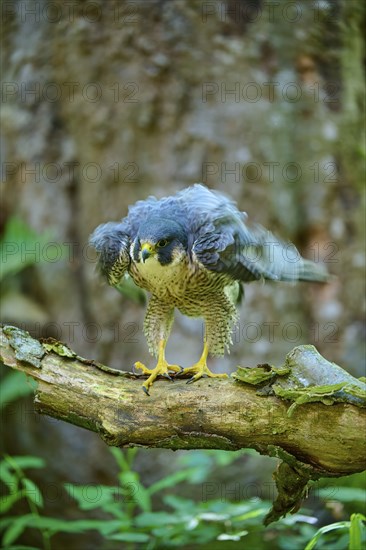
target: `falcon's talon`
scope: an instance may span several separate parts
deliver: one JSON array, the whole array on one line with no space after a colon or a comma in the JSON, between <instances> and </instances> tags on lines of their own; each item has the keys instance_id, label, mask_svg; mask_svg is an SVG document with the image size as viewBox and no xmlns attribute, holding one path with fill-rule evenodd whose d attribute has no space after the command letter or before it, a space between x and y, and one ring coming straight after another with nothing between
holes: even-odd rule
<instances>
[{"instance_id":1,"label":"falcon's talon","mask_svg":"<svg viewBox=\"0 0 366 550\"><path fill-rule=\"evenodd\" d=\"M176 378L180 378L184 372L186 370L183 368L181 368L181 371L176 373L174 376Z\"/></svg>"},{"instance_id":2,"label":"falcon's talon","mask_svg":"<svg viewBox=\"0 0 366 550\"><path fill-rule=\"evenodd\" d=\"M192 373L196 373L185 383L189 384L192 383L202 378L202 377L215 378L229 378L228 374L225 373L221 374L216 374L211 372L207 366L206 364L203 368L199 367L197 368L194 366L190 367L186 369L185 370L184 374Z\"/></svg>"},{"instance_id":3,"label":"falcon's talon","mask_svg":"<svg viewBox=\"0 0 366 550\"><path fill-rule=\"evenodd\" d=\"M175 365L180 369L178 370L177 370L172 373L173 375L173 379L179 377L182 373L183 371L184 373L184 368L182 366L178 365Z\"/></svg>"},{"instance_id":4,"label":"falcon's talon","mask_svg":"<svg viewBox=\"0 0 366 550\"><path fill-rule=\"evenodd\" d=\"M183 374L194 374L187 382L187 384L193 383L203 377L216 378L228 378L228 374L218 374L212 373L208 367L206 362L209 350L207 343L205 343L202 355L198 362L192 366L185 369L184 370Z\"/></svg>"},{"instance_id":5,"label":"falcon's talon","mask_svg":"<svg viewBox=\"0 0 366 550\"><path fill-rule=\"evenodd\" d=\"M168 370L174 371L173 372L173 374L178 373L178 374L183 370L181 366L179 365L174 365L168 364Z\"/></svg>"},{"instance_id":6,"label":"falcon's talon","mask_svg":"<svg viewBox=\"0 0 366 550\"><path fill-rule=\"evenodd\" d=\"M143 363L139 362L135 362L134 366L142 371L142 375L148 375L149 377L143 384L142 388L145 393L150 396L149 389L155 381L158 376L161 376L168 379L168 380L173 381L173 378L170 376L169 371L172 371L173 373L180 372L182 368L177 365L172 365L167 362L164 355L165 347L165 341L161 340L159 344L159 354L157 364L154 369L148 369Z\"/></svg>"},{"instance_id":7,"label":"falcon's talon","mask_svg":"<svg viewBox=\"0 0 366 550\"><path fill-rule=\"evenodd\" d=\"M198 377L197 379L195 374L194 376L193 376L189 379L187 380L186 384L190 384L198 380Z\"/></svg>"}]
</instances>

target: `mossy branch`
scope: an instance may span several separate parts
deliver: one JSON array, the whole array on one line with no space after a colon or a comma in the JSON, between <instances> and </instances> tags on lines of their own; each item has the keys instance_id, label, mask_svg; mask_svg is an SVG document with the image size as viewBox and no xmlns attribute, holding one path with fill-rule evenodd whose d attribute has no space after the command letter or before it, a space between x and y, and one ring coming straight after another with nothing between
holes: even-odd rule
<instances>
[{"instance_id":1,"label":"mossy branch","mask_svg":"<svg viewBox=\"0 0 366 550\"><path fill-rule=\"evenodd\" d=\"M156 381L148 398L141 388L141 378L131 373L114 370L78 356L66 346L53 340L40 343L23 330L7 326L0 329L1 360L5 365L28 374L38 383L34 403L37 411L98 433L107 444L121 447L138 446L177 449L212 449L235 450L243 448L253 448L260 452L283 460L275 475L279 496L267 519L267 523L290 511L296 510L310 480L321 477L346 475L362 471L365 467L366 445L366 398L364 382L354 378L339 367L323 359L312 346L300 346L289 353L283 366L278 368L263 364L255 368L238 368L235 379L202 379L188 386L182 378L173 382L164 379Z\"/></svg>"}]
</instances>

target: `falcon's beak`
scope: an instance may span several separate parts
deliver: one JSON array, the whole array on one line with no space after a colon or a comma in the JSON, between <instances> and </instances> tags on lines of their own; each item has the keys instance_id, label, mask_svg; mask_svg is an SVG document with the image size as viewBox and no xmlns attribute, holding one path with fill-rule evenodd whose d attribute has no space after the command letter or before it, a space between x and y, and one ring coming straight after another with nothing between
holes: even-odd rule
<instances>
[{"instance_id":1,"label":"falcon's beak","mask_svg":"<svg viewBox=\"0 0 366 550\"><path fill-rule=\"evenodd\" d=\"M141 248L141 258L143 262L144 263L151 255L155 253L155 250L152 244L148 243L144 243Z\"/></svg>"}]
</instances>

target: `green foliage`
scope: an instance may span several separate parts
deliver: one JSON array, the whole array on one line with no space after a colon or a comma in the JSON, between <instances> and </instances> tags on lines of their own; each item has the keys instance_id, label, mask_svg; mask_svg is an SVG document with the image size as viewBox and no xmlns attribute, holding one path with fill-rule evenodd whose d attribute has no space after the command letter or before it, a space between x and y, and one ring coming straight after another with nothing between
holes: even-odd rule
<instances>
[{"instance_id":1,"label":"green foliage","mask_svg":"<svg viewBox=\"0 0 366 550\"><path fill-rule=\"evenodd\" d=\"M5 517L0 520L0 530L4 532L2 542L4 547L10 548L12 544L21 536L27 526L34 526L34 521L40 518L38 509L43 507L43 498L41 493L33 481L25 476L23 469L32 468L43 468L45 465L43 460L39 458L30 456L26 456L14 457L6 456L0 463L0 480L7 486L7 494L2 497L0 503L0 514L4 515L19 501L25 498L32 513L23 516L9 517ZM49 548L49 537L46 531L43 534L44 548Z\"/></svg>"},{"instance_id":2,"label":"green foliage","mask_svg":"<svg viewBox=\"0 0 366 550\"><path fill-rule=\"evenodd\" d=\"M362 514L358 513L356 514L352 514L350 521L342 521L325 526L319 529L306 546L304 550L312 550L317 544L322 536L327 533L337 530L347 530L349 533L349 550L362 550L366 543L365 528L362 521L366 521L366 517Z\"/></svg>"},{"instance_id":3,"label":"green foliage","mask_svg":"<svg viewBox=\"0 0 366 550\"><path fill-rule=\"evenodd\" d=\"M14 287L14 277L20 273L26 268L45 260L41 250L49 242L49 235L46 234L40 235L35 232L23 221L16 217L11 217L7 222L4 233L0 241L0 277L2 298L4 298L12 284ZM1 381L0 402L0 408L3 409L9 404L17 399L31 394L34 390L35 382L33 388L30 382L26 380L26 376L22 373L12 371L7 374L5 378Z\"/></svg>"},{"instance_id":4,"label":"green foliage","mask_svg":"<svg viewBox=\"0 0 366 550\"><path fill-rule=\"evenodd\" d=\"M330 548L334 550L360 550L366 539L363 513L353 513L349 521L342 521L316 529L317 519L309 515L295 514L272 524L267 532L272 533L267 543L262 522L271 504L258 498L251 498L234 503L227 498L195 500L178 495L177 486L182 483L193 486L208 483L218 468L227 467L248 451L229 452L223 451L196 451L178 456L178 469L148 486L144 485L134 467L137 449L133 448L124 452L114 447L111 451L119 467L118 482L115 486L66 484L65 489L85 514L86 518L73 521L42 516L43 497L35 483L24 474L24 469L45 467L43 461L35 457L5 457L0 464L0 479L7 489L7 493L0 501L0 530L3 534L2 544L10 550L31 550L31 548L15 544L26 529L38 529L42 535L44 549L51 550L51 537L60 532L75 534L75 537L94 529L107 541L126 544L129 549L167 549L195 545L226 548L244 539L248 547L288 550L318 550ZM324 487L318 491L322 498L348 502L362 502L362 491L356 487L333 487L331 492ZM22 516L10 515L12 507L23 498L28 504L29 512ZM104 512L104 519L95 519L91 517L94 511Z\"/></svg>"},{"instance_id":5,"label":"green foliage","mask_svg":"<svg viewBox=\"0 0 366 550\"><path fill-rule=\"evenodd\" d=\"M257 517L263 518L269 507L260 502L232 504L219 501L196 502L164 492L180 483L200 483L206 480L210 469L220 464L228 464L237 458L239 453L220 453L199 452L195 453L196 460L189 461L188 455L183 456L179 461L184 467L146 487L142 484L138 474L131 469L138 449L130 449L125 453L115 448L111 449L120 469L118 477L120 484L114 487L99 486L100 497L91 500L87 493L87 487L71 485L66 486L67 491L78 503L79 508L86 510L99 508L116 518L105 522L104 530L109 523L112 532L103 535L109 540L139 543L149 543L148 548L176 547L191 543L203 544L215 540L237 540L246 535L246 531L237 527L244 522L251 522L254 526ZM161 495L166 511L154 511L153 495Z\"/></svg>"},{"instance_id":6,"label":"green foliage","mask_svg":"<svg viewBox=\"0 0 366 550\"><path fill-rule=\"evenodd\" d=\"M24 373L16 371L10 371L4 378L1 382L0 401L0 409L3 410L8 405L19 398L29 395L33 393L36 386L36 384L32 379L28 379Z\"/></svg>"},{"instance_id":7,"label":"green foliage","mask_svg":"<svg viewBox=\"0 0 366 550\"><path fill-rule=\"evenodd\" d=\"M1 264L0 281L11 275L13 276L21 272L24 268L37 263L42 259L41 249L47 243L49 239L47 235L39 235L20 219L16 217L11 217L6 225L4 234L0 242L0 260Z\"/></svg>"}]
</instances>

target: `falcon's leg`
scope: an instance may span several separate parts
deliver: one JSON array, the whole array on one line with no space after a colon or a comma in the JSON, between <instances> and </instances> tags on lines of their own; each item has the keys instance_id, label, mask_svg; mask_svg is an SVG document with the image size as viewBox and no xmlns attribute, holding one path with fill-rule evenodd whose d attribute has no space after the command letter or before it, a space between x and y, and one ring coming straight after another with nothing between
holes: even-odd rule
<instances>
[{"instance_id":1,"label":"falcon's leg","mask_svg":"<svg viewBox=\"0 0 366 550\"><path fill-rule=\"evenodd\" d=\"M210 371L207 365L207 359L209 351L209 346L205 341L204 345L203 352L198 362L192 366L185 369L181 374L194 374L187 382L187 384L194 382L204 376L216 378L226 378L229 376L226 374L215 374Z\"/></svg>"},{"instance_id":2,"label":"falcon's leg","mask_svg":"<svg viewBox=\"0 0 366 550\"><path fill-rule=\"evenodd\" d=\"M144 324L144 331L148 344L150 352L158 358L157 364L154 369L149 369L140 362L135 362L135 366L144 372L142 373L150 376L143 385L141 389L149 396L149 389L158 376L160 375L170 379L169 370L173 372L179 372L183 369L177 365L172 365L168 364L165 358L165 351L166 345L171 329L173 321L174 309L171 304L162 301L154 295L150 299L148 306Z\"/></svg>"},{"instance_id":3,"label":"falcon's leg","mask_svg":"<svg viewBox=\"0 0 366 550\"><path fill-rule=\"evenodd\" d=\"M236 319L236 310L235 305L225 293L220 294L216 293L212 299L206 301L206 310L202 312L202 316L205 320L205 332L203 352L198 362L183 371L181 375L190 374L194 375L186 383L192 383L204 376L215 378L227 378L228 374L215 374L210 371L207 365L207 361L208 353L218 356L223 355L226 347L231 343L231 328Z\"/></svg>"},{"instance_id":4,"label":"falcon's leg","mask_svg":"<svg viewBox=\"0 0 366 550\"><path fill-rule=\"evenodd\" d=\"M181 366L168 364L165 358L165 354L166 340L160 340L159 344L158 359L157 366L153 369L149 369L144 365L140 362L135 362L135 368L138 368L142 370L143 374L147 374L151 376L143 383L142 388L145 393L149 396L149 389L153 383L159 375L163 376L171 380L171 378L169 374L169 370L173 372L181 372L182 370Z\"/></svg>"}]
</instances>

